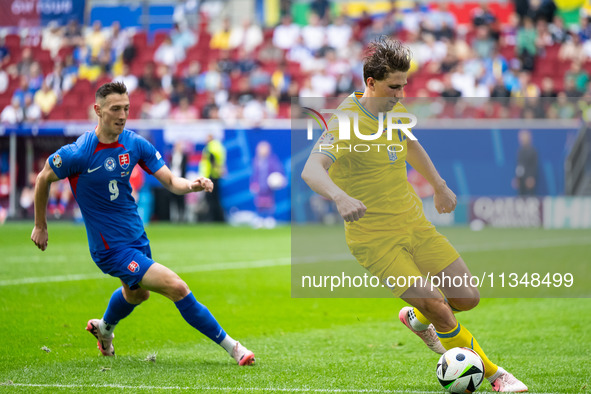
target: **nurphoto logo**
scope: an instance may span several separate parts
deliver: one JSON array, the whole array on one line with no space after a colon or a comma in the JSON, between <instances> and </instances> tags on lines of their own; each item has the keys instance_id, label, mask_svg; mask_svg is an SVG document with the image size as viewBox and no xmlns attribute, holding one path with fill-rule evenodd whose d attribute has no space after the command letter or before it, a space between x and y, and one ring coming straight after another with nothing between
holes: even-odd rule
<instances>
[{"instance_id":1,"label":"nurphoto logo","mask_svg":"<svg viewBox=\"0 0 591 394\"><path fill-rule=\"evenodd\" d=\"M307 126L307 140L313 140L313 120L314 118L322 130L328 130L328 126L322 114L323 113L334 114L338 121L338 140L351 140L351 128L356 138L360 140L365 141L374 141L381 137L384 133L388 141L393 141L393 131L398 129L398 140L403 141L402 133L411 140L416 141L417 139L410 131L417 123L417 117L412 114L404 112L389 112L385 113L381 112L378 115L378 128L376 132L371 134L362 134L359 128L359 113L353 112L330 109L321 109L320 112L308 107L302 107L313 119L308 119ZM352 149L356 152L367 152L374 146L379 153L381 148L390 152L399 152L403 150L403 146L399 144L375 144L357 144L351 147L345 148L348 150ZM320 141L319 151L336 149L333 144L335 138L326 133ZM402 119L409 119L408 123L402 123ZM340 149L337 145L336 150Z\"/></svg>"}]
</instances>

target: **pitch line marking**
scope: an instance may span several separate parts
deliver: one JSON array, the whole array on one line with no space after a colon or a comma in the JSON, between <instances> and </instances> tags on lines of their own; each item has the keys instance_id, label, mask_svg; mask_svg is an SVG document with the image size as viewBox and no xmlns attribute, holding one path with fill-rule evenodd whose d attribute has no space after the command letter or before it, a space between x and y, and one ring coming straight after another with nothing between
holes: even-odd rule
<instances>
[{"instance_id":1,"label":"pitch line marking","mask_svg":"<svg viewBox=\"0 0 591 394\"><path fill-rule=\"evenodd\" d=\"M229 391L262 392L266 391L275 392L303 392L326 393L389 393L396 394L401 393L415 394L413 393L436 394L441 394L442 390L434 391L395 390L369 389L330 389L308 388L296 388L246 387L215 387L205 386L199 387L177 386L157 386L141 385L137 386L112 384L91 384L87 385L79 384L44 384L22 383L4 383L3 386L28 387L65 388L109 388L125 390L189 390L193 391L197 390L218 391L228 392ZM540 394L561 394L557 392L553 393L537 393Z\"/></svg>"},{"instance_id":2,"label":"pitch line marking","mask_svg":"<svg viewBox=\"0 0 591 394\"><path fill-rule=\"evenodd\" d=\"M467 252L475 252L540 248L544 248L571 245L589 245L589 239L577 239L559 238L557 239L535 240L520 242L502 242L483 245L456 245L457 249L462 253ZM284 258L260 260L236 262L225 262L209 264L189 266L176 268L175 271L180 274L187 273L219 271L229 269L243 269L282 266L291 265L291 258L285 256ZM111 277L105 274L97 273L89 273L87 274L75 274L51 276L39 277L29 277L14 279L0 280L0 287L16 285L31 284L53 282L66 282L97 279L106 279ZM337 255L317 256L304 256L295 258L301 263L313 263L321 261L337 261L352 258L350 254L341 254ZM22 256L24 261L26 257Z\"/></svg>"}]
</instances>

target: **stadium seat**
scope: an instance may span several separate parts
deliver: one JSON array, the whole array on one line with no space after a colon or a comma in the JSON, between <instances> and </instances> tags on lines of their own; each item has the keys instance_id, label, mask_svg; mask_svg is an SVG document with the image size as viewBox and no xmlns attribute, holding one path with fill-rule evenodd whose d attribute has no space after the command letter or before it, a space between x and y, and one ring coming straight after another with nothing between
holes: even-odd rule
<instances>
[{"instance_id":1,"label":"stadium seat","mask_svg":"<svg viewBox=\"0 0 591 394\"><path fill-rule=\"evenodd\" d=\"M19 35L15 34L7 34L5 37L5 41L4 41L6 46L11 52L12 54L12 51L20 49L21 43L21 38Z\"/></svg>"},{"instance_id":2,"label":"stadium seat","mask_svg":"<svg viewBox=\"0 0 591 394\"><path fill-rule=\"evenodd\" d=\"M137 31L134 36L132 40L133 44L139 52L143 49L147 47L148 47L147 38L147 33L143 31Z\"/></svg>"}]
</instances>

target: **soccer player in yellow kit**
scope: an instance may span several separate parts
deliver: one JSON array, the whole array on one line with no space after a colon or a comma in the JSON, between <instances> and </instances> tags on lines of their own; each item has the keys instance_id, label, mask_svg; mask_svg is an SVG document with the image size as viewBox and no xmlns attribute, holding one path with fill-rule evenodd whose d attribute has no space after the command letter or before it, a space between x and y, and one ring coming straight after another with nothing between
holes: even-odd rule
<instances>
[{"instance_id":1,"label":"soccer player in yellow kit","mask_svg":"<svg viewBox=\"0 0 591 394\"><path fill-rule=\"evenodd\" d=\"M491 362L470 332L455 319L454 312L470 310L479 303L479 292L466 281L458 288L445 281L439 288L432 288L428 282L410 279L419 276L457 277L472 276L459 254L445 237L425 218L421 201L407 180L406 162L423 175L435 190L434 203L438 213L451 213L456 207L456 197L436 170L428 155L408 129L408 134L395 129L389 134L384 132L375 140L367 141L365 136L373 134L380 129L380 115L383 119L382 128L386 132L387 112L403 114L407 111L400 102L410 66L410 51L399 42L382 38L371 43L364 64L365 91L352 93L337 109L357 116L358 132L365 137L361 139L355 131L355 122L350 122L349 136L339 133L339 118L335 115L328 121L328 127L316 144L302 172L302 177L315 192L334 201L339 212L345 221L345 235L350 250L360 264L390 287L394 295L399 296L413 307L403 307L399 314L400 321L422 339L432 351L441 354L454 347L468 347L476 351L484 361L485 375L496 392L527 392L527 386L502 368ZM394 123L409 123L409 118L399 114ZM391 281L401 276L406 277L408 281Z\"/></svg>"}]
</instances>

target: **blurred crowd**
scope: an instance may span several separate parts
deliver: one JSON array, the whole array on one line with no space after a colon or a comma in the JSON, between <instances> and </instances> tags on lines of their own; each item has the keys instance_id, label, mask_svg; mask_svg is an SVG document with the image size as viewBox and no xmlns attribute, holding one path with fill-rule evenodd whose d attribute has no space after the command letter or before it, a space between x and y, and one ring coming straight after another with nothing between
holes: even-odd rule
<instances>
[{"instance_id":1,"label":"blurred crowd","mask_svg":"<svg viewBox=\"0 0 591 394\"><path fill-rule=\"evenodd\" d=\"M287 14L275 28L265 29L252 21L208 20L204 15L197 26L177 23L170 31L159 31L152 35L140 30L124 29L116 22L106 27L97 21L90 26L81 26L73 20L64 27L54 23L39 31L29 30L26 35L8 34L0 39L0 111L3 124L46 119L91 119L96 86L112 80L123 81L129 89L131 101L130 119L170 119L181 121L200 119L222 119L229 124L242 118L256 125L264 119L290 117L291 97L338 97L363 88L362 66L365 44L383 35L400 39L412 49L413 61L405 94L409 97L553 97L536 107L522 107L521 116L567 118L579 116L590 118L591 95L588 72L591 68L591 18L582 12L578 23L566 25L550 0L516 1L513 14L506 18L495 14L487 2L472 11L470 23L460 25L446 3L435 2L429 6L418 4L406 9L391 7L390 11L379 15L364 13L358 18L331 14L329 2L315 0L305 26L296 25Z\"/></svg>"}]
</instances>

